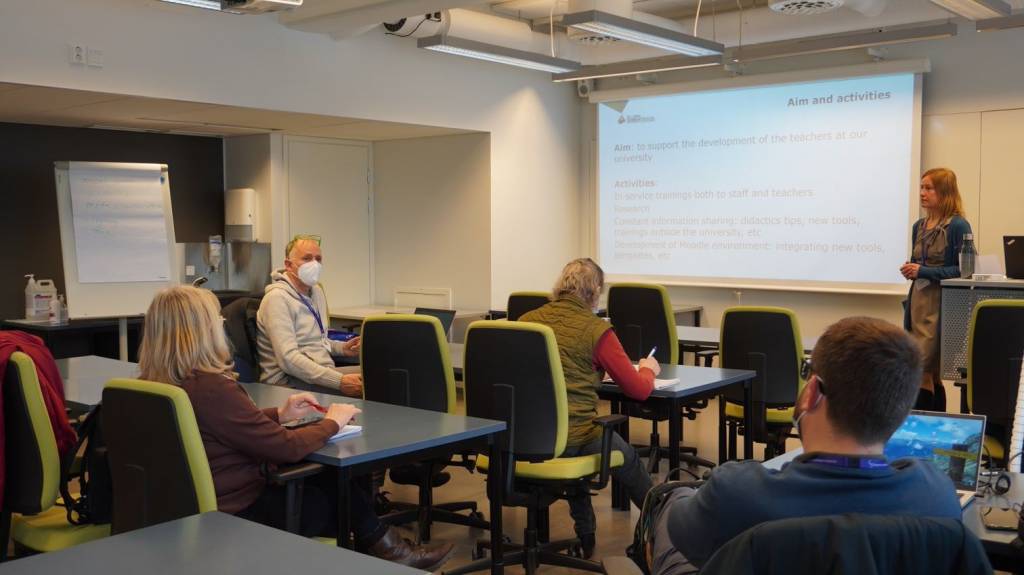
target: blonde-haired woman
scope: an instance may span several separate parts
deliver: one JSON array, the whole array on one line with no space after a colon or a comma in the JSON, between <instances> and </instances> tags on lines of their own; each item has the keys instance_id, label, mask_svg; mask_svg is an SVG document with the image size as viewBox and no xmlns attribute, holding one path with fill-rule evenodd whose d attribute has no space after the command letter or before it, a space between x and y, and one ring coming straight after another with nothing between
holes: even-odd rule
<instances>
[{"instance_id":1,"label":"blonde-haired woman","mask_svg":"<svg viewBox=\"0 0 1024 575\"><path fill-rule=\"evenodd\" d=\"M599 453L601 446L600 428L592 422L597 416L597 390L606 371L630 399L644 401L653 390L654 379L660 371L659 363L651 358L642 358L636 370L609 323L594 315L604 283L604 272L590 257L570 261L563 269L553 289L553 301L522 316L519 320L546 324L554 331L566 382L570 418L567 446L563 456L568 457ZM652 480L642 465L634 449L617 434L613 432L612 449L622 451L625 465L612 469L612 474L625 488L632 502L641 508L646 495L652 486ZM596 522L589 493L583 490L578 496L568 499L576 533L580 540L586 558L592 555L596 542Z\"/></svg>"},{"instance_id":2,"label":"blonde-haired woman","mask_svg":"<svg viewBox=\"0 0 1024 575\"><path fill-rule=\"evenodd\" d=\"M312 393L292 394L281 408L258 409L234 377L230 351L222 325L219 304L211 291L180 285L157 293L147 311L139 354L141 378L180 386L190 396L214 480L219 510L274 527L284 528L284 488L268 485L260 470L262 466L297 462L319 448L360 410L344 402L330 405L323 420L297 429L286 429L279 424L313 414L319 406ZM358 550L419 569L433 569L446 559L453 547L449 544L416 548L380 521L374 513L367 485L353 485L350 499L353 531ZM335 536L337 502L335 474L325 472L308 479L304 491L300 530L303 535Z\"/></svg>"},{"instance_id":3,"label":"blonde-haired woman","mask_svg":"<svg viewBox=\"0 0 1024 575\"><path fill-rule=\"evenodd\" d=\"M940 376L939 353L940 280L960 277L959 254L965 235L971 233L971 226L965 219L955 173L947 168L935 168L924 172L920 184L920 205L926 215L913 225L911 261L900 267L901 274L913 283L909 291L904 318L905 328L914 335L922 347L924 372L920 394L915 409L945 411L945 393Z\"/></svg>"}]
</instances>

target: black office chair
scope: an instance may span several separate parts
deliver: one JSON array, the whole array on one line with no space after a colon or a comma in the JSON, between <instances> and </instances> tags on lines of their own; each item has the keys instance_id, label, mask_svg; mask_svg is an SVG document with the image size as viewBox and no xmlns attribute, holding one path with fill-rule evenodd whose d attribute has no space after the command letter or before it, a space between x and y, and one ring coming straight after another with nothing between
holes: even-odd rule
<instances>
[{"instance_id":1,"label":"black office chair","mask_svg":"<svg viewBox=\"0 0 1024 575\"><path fill-rule=\"evenodd\" d=\"M15 556L59 550L105 537L110 534L110 525L74 525L68 522L66 508L57 504L62 477L60 456L34 362L27 354L19 351L11 354L4 376L2 395L5 470L2 505L0 509L0 562L6 560L9 540L14 539Z\"/></svg>"},{"instance_id":2,"label":"black office chair","mask_svg":"<svg viewBox=\"0 0 1024 575\"><path fill-rule=\"evenodd\" d=\"M751 432L753 440L766 444L765 460L785 452L785 442L792 429L793 408L799 391L805 383L802 374L804 354L798 321L794 312L788 309L776 307L738 306L726 309L722 317L720 347L722 368L752 370L758 373L752 385L754 390L753 402L764 407L753 412L754 430L743 429L744 407L744 395L742 390L728 389L719 403L720 424L719 429L720 460L727 452L729 460L737 457L737 434ZM726 430L731 441L726 445ZM745 454L748 459L753 454Z\"/></svg>"},{"instance_id":3,"label":"black office chair","mask_svg":"<svg viewBox=\"0 0 1024 575\"><path fill-rule=\"evenodd\" d=\"M390 314L366 318L362 326L361 360L364 382L364 397L368 400L454 414L456 401L454 378L447 342L438 319L427 315L407 315ZM446 483L450 476L442 471L446 465L453 464L473 469L472 462L464 457L462 462L452 462L447 458L441 461L427 461L391 470L391 480L397 484L417 485L419 489L419 504L390 501L388 506L399 511L380 518L386 523L401 524L417 521L420 541L429 541L431 524L435 521L458 524L488 530L489 524L478 511L476 501L466 501L434 504L432 488ZM458 514L464 510L470 510L468 515Z\"/></svg>"},{"instance_id":4,"label":"black office chair","mask_svg":"<svg viewBox=\"0 0 1024 575\"><path fill-rule=\"evenodd\" d=\"M966 401L969 412L987 416L984 454L1004 466L1007 458L1016 455L1024 446L1019 445L1008 448L1012 422L1016 404L1024 349L1024 300L993 299L979 302L973 310L968 334L967 383Z\"/></svg>"},{"instance_id":5,"label":"black office chair","mask_svg":"<svg viewBox=\"0 0 1024 575\"><path fill-rule=\"evenodd\" d=\"M623 453L611 450L612 429L626 418L620 414L600 417L594 421L603 428L601 453L592 455L561 458L568 436L568 412L565 382L554 334L549 327L529 322L479 321L470 325L466 339L465 388L467 415L504 421L508 427L502 443L504 505L527 507L527 521L523 544L507 544L503 559L506 564L522 563L527 575L532 575L541 563L602 573L601 564L561 552L567 550L580 555L579 539L550 542L548 509L552 503L582 490L601 489L607 485L611 468L623 465ZM481 559L446 573L453 575L463 574L489 568L490 560ZM477 468L487 470L490 463L486 456L477 457ZM480 556L489 545L489 541L478 541L475 555Z\"/></svg>"},{"instance_id":6,"label":"black office chair","mask_svg":"<svg viewBox=\"0 0 1024 575\"><path fill-rule=\"evenodd\" d=\"M221 314L225 319L224 326L228 339L232 346L234 364L240 381L251 382L260 382L260 369L259 356L256 339L257 333L257 314L263 296L237 298L223 308Z\"/></svg>"},{"instance_id":7,"label":"black office chair","mask_svg":"<svg viewBox=\"0 0 1024 575\"><path fill-rule=\"evenodd\" d=\"M610 286L608 293L608 317L627 355L635 362L648 355L651 349L656 348L654 357L661 363L679 364L679 348L671 302L664 286L654 284L618 283ZM640 456L648 458L648 472L654 474L658 469L661 458L669 458L669 450L674 447L680 451L680 461L695 465L714 467L713 463L696 456L696 448L684 446L660 446L659 422L669 419L668 407L653 408L624 400L625 411L629 416L651 420L650 445L635 445ZM683 406L683 417L694 421L699 410L707 406L706 400Z\"/></svg>"},{"instance_id":8,"label":"black office chair","mask_svg":"<svg viewBox=\"0 0 1024 575\"><path fill-rule=\"evenodd\" d=\"M519 291L510 293L507 302L507 314L506 319L509 321L517 321L521 316L550 302L551 295L549 292L531 291Z\"/></svg>"},{"instance_id":9,"label":"black office chair","mask_svg":"<svg viewBox=\"0 0 1024 575\"><path fill-rule=\"evenodd\" d=\"M416 307L413 313L416 315L425 315L437 318L441 324L445 340L447 341L456 314L456 310Z\"/></svg>"},{"instance_id":10,"label":"black office chair","mask_svg":"<svg viewBox=\"0 0 1024 575\"><path fill-rule=\"evenodd\" d=\"M994 572L979 539L957 519L851 514L840 515L785 519L762 523L740 534L721 547L703 566L700 573L710 575L789 575L833 573L855 573L863 575L910 573L981 575Z\"/></svg>"},{"instance_id":11,"label":"black office chair","mask_svg":"<svg viewBox=\"0 0 1024 575\"><path fill-rule=\"evenodd\" d=\"M211 472L191 403L187 393L178 386L148 381L128 379L113 379L106 384L103 393L102 425L107 446L114 494L113 501L112 533L117 534L217 509L217 501ZM267 472L268 481L286 484L286 529L293 533L299 533L303 478L322 471L322 466L314 463L301 463Z\"/></svg>"}]
</instances>

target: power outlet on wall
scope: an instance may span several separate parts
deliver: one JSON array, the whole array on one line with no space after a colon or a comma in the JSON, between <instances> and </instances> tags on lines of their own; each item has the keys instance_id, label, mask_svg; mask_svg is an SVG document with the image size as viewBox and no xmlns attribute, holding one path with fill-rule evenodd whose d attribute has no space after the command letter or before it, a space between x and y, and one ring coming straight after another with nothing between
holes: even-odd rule
<instances>
[{"instance_id":1,"label":"power outlet on wall","mask_svg":"<svg viewBox=\"0 0 1024 575\"><path fill-rule=\"evenodd\" d=\"M85 65L87 60L88 50L86 46L82 44L68 44L68 56L70 64L81 65Z\"/></svg>"}]
</instances>

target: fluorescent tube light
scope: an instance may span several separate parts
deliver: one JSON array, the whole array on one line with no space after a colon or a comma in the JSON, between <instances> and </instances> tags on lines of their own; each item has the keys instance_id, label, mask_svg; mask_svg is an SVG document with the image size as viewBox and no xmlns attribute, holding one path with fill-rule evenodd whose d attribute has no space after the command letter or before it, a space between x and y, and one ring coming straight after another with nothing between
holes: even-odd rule
<instances>
[{"instance_id":1,"label":"fluorescent tube light","mask_svg":"<svg viewBox=\"0 0 1024 575\"><path fill-rule=\"evenodd\" d=\"M976 20L1011 15L1011 6L1000 0L931 0L931 2L948 11L971 20Z\"/></svg>"},{"instance_id":2,"label":"fluorescent tube light","mask_svg":"<svg viewBox=\"0 0 1024 575\"><path fill-rule=\"evenodd\" d=\"M553 57L538 53L514 49L457 37L440 35L418 39L417 44L420 48L521 67L555 73L561 73L575 71L581 67L578 62Z\"/></svg>"},{"instance_id":3,"label":"fluorescent tube light","mask_svg":"<svg viewBox=\"0 0 1024 575\"><path fill-rule=\"evenodd\" d=\"M218 11L221 11L221 4L220 0L162 0L160 1L171 3Z\"/></svg>"},{"instance_id":4,"label":"fluorescent tube light","mask_svg":"<svg viewBox=\"0 0 1024 575\"><path fill-rule=\"evenodd\" d=\"M584 66L576 71L552 75L552 80L558 82L631 75L704 67L717 66L722 65L722 57L717 55L696 58L681 56L669 56L590 66Z\"/></svg>"},{"instance_id":5,"label":"fluorescent tube light","mask_svg":"<svg viewBox=\"0 0 1024 575\"><path fill-rule=\"evenodd\" d=\"M562 25L608 36L631 42L695 57L704 56L719 55L724 52L724 45L719 43L688 35L677 31L609 13L595 10L567 14L563 16Z\"/></svg>"},{"instance_id":6,"label":"fluorescent tube light","mask_svg":"<svg viewBox=\"0 0 1024 575\"><path fill-rule=\"evenodd\" d=\"M994 31L1013 28L1024 27L1024 13L1014 15L980 20L976 24L976 30L979 32Z\"/></svg>"},{"instance_id":7,"label":"fluorescent tube light","mask_svg":"<svg viewBox=\"0 0 1024 575\"><path fill-rule=\"evenodd\" d=\"M957 32L956 23L946 23L891 29L873 29L856 31L847 33L808 37L791 40L745 46L732 50L732 60L742 62L806 54L827 52L950 37L955 36Z\"/></svg>"}]
</instances>

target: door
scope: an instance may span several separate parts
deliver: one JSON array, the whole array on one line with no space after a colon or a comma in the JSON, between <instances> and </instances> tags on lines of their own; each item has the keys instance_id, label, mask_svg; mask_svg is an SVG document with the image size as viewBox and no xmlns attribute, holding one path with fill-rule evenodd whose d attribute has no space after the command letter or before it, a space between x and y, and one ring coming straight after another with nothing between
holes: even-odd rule
<instances>
[{"instance_id":1,"label":"door","mask_svg":"<svg viewBox=\"0 0 1024 575\"><path fill-rule=\"evenodd\" d=\"M370 146L366 144L307 138L287 137L286 145L289 239L296 234L320 235L324 266L320 281L325 290L330 309L371 304L371 248Z\"/></svg>"}]
</instances>

